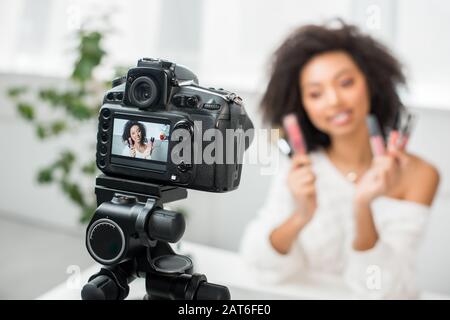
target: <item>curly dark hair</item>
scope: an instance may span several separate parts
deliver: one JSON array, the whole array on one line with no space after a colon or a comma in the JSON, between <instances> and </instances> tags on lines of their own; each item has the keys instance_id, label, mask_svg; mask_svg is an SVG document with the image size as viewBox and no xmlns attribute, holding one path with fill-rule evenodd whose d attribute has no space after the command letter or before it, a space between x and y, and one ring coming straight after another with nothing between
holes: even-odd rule
<instances>
[{"instance_id":1,"label":"curly dark hair","mask_svg":"<svg viewBox=\"0 0 450 320\"><path fill-rule=\"evenodd\" d=\"M295 30L274 53L269 83L261 101L260 107L263 113L263 120L271 126L281 128L283 116L292 112L297 113L308 151L313 151L320 147L328 147L331 142L329 136L315 127L309 119L302 102L302 95L299 84L299 74L306 63L315 56L322 53L333 51L343 51L349 54L365 76L370 94L370 113L374 114L380 123L383 131L383 135L386 135L386 127L390 126L399 109L403 107L396 86L405 84L405 77L400 63L390 52L386 47L369 36L362 34L356 26L348 25L339 19L340 27L337 28L325 25L306 25Z\"/></svg>"},{"instance_id":2,"label":"curly dark hair","mask_svg":"<svg viewBox=\"0 0 450 320\"><path fill-rule=\"evenodd\" d=\"M141 123L135 120L130 120L126 122L122 136L123 141L127 143L129 147L131 147L129 144L129 139L131 136L130 131L133 126L136 125L138 126L141 132L141 139L140 144L142 145L147 142L146 135L146 130L145 126Z\"/></svg>"}]
</instances>

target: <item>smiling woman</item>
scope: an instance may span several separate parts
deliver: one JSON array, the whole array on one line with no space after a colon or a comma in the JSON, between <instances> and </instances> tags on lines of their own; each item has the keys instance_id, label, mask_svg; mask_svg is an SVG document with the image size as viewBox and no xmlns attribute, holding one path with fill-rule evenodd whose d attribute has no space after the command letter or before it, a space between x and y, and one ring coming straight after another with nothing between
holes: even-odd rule
<instances>
[{"instance_id":1,"label":"smiling woman","mask_svg":"<svg viewBox=\"0 0 450 320\"><path fill-rule=\"evenodd\" d=\"M124 149L122 155L135 158L150 159L152 154L153 148L154 138L148 142L146 136L146 129L144 125L140 122L133 120L128 120L125 125L122 136L123 141L128 145Z\"/></svg>"},{"instance_id":2,"label":"smiling woman","mask_svg":"<svg viewBox=\"0 0 450 320\"><path fill-rule=\"evenodd\" d=\"M366 119L369 114L380 123L383 137L398 111L403 109L396 87L405 82L400 64L383 45L361 32L355 27L343 23L337 28L314 25L304 26L293 32L275 53L271 78L261 104L265 120L273 126L280 127L286 114L297 114L309 154L296 154L282 162L280 173L276 177L266 202L256 219L250 223L242 241L241 252L248 262L256 266L267 279L279 279L301 271L318 271L341 275L356 293L384 298L416 298L415 275L415 261L420 238L425 228L429 209L437 189L439 176L435 168L421 159L401 149L393 149L381 155L372 153Z\"/></svg>"},{"instance_id":3,"label":"smiling woman","mask_svg":"<svg viewBox=\"0 0 450 320\"><path fill-rule=\"evenodd\" d=\"M378 119L386 127L390 124L401 105L400 99L396 87L405 83L405 79L398 61L390 54L388 49L368 35L361 34L356 27L345 25L339 29L330 29L315 25L310 25L299 29L293 33L275 53L270 81L261 104L265 120L274 126L281 126L283 116L288 112L297 112L310 152L320 146L326 147L330 145L330 137L316 124L312 123L306 109L308 102L314 102L315 106L325 105L326 99L333 99L333 94L347 92L361 94L360 99L370 99L363 103ZM320 59L325 62L321 64L312 63L322 56L330 59ZM354 80L357 86L367 91L354 90ZM330 103L338 103L338 97L334 97L335 101ZM340 91L329 90L332 86Z\"/></svg>"}]
</instances>

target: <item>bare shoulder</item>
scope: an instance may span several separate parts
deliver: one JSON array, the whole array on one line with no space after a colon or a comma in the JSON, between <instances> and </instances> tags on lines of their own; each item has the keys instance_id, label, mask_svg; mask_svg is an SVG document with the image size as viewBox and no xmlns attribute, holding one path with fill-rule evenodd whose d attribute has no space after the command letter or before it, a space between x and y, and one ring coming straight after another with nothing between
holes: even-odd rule
<instances>
[{"instance_id":1,"label":"bare shoulder","mask_svg":"<svg viewBox=\"0 0 450 320\"><path fill-rule=\"evenodd\" d=\"M435 196L439 184L440 178L439 172L436 167L417 156L412 154L406 154L404 168L403 180L405 183L405 191L404 196L405 200L416 202L426 205L431 205Z\"/></svg>"}]
</instances>

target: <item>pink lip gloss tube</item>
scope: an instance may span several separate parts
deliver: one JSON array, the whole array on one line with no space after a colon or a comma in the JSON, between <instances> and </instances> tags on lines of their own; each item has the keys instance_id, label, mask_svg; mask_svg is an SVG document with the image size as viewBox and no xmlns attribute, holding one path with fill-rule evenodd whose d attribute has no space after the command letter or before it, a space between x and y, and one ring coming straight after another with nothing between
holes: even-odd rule
<instances>
[{"instance_id":1,"label":"pink lip gloss tube","mask_svg":"<svg viewBox=\"0 0 450 320\"><path fill-rule=\"evenodd\" d=\"M385 149L385 145L384 141L379 124L375 116L373 115L368 115L367 118L367 123L370 135L370 140L372 151L375 157L376 156L377 156L385 154L386 150Z\"/></svg>"},{"instance_id":2,"label":"pink lip gloss tube","mask_svg":"<svg viewBox=\"0 0 450 320\"><path fill-rule=\"evenodd\" d=\"M304 141L302 131L301 133L301 128L298 122L298 119L296 114L291 113L283 117L283 126L288 138L289 144L294 153L306 154L306 145Z\"/></svg>"},{"instance_id":3,"label":"pink lip gloss tube","mask_svg":"<svg viewBox=\"0 0 450 320\"><path fill-rule=\"evenodd\" d=\"M388 143L388 151L392 151L396 149L397 147L400 135L398 131L396 130L392 130L390 133Z\"/></svg>"},{"instance_id":4,"label":"pink lip gloss tube","mask_svg":"<svg viewBox=\"0 0 450 320\"><path fill-rule=\"evenodd\" d=\"M388 151L392 151L398 148L400 135L399 128L400 116L401 118L400 112L396 114L393 125L392 129L389 134L388 143Z\"/></svg>"}]
</instances>

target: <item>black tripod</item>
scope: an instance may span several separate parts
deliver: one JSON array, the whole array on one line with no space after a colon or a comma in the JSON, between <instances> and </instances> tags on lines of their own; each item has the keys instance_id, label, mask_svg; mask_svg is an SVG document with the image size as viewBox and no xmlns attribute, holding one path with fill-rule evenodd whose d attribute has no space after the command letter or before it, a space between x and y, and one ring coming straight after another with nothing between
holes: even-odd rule
<instances>
[{"instance_id":1,"label":"black tripod","mask_svg":"<svg viewBox=\"0 0 450 320\"><path fill-rule=\"evenodd\" d=\"M86 245L91 256L98 262L105 266L97 273L90 277L89 281L82 289L81 296L83 300L114 300L125 299L129 292L129 283L138 277L145 277L147 294L144 299L223 300L230 300L230 293L227 287L207 282L206 275L193 273L193 263L189 257L176 254L168 243L175 243L184 235L185 221L182 214L162 209L162 204L188 197L186 189L169 186L163 186L100 175L96 181L97 210L88 226L86 234Z\"/></svg>"}]
</instances>

